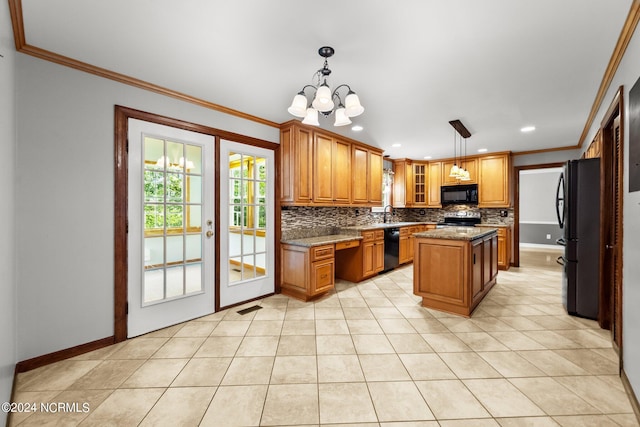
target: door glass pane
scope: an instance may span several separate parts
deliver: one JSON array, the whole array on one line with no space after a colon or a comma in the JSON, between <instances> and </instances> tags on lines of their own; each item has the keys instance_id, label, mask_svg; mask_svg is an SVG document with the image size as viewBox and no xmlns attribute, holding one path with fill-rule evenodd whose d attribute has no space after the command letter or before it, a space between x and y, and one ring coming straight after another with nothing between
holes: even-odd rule
<instances>
[{"instance_id":1,"label":"door glass pane","mask_svg":"<svg viewBox=\"0 0 640 427\"><path fill-rule=\"evenodd\" d=\"M182 266L177 267L166 268L166 298L172 298L184 295L184 278L183 276L184 270Z\"/></svg>"},{"instance_id":2,"label":"door glass pane","mask_svg":"<svg viewBox=\"0 0 640 427\"><path fill-rule=\"evenodd\" d=\"M187 173L198 174L202 174L202 149L200 146L186 145L186 160L185 164Z\"/></svg>"},{"instance_id":3,"label":"door glass pane","mask_svg":"<svg viewBox=\"0 0 640 427\"><path fill-rule=\"evenodd\" d=\"M202 147L189 144L146 136L143 143L144 161L143 187L144 191L144 272L142 284L143 304L151 304L204 291L203 278L204 271L202 267L203 227L202 212L203 206Z\"/></svg>"},{"instance_id":4,"label":"door glass pane","mask_svg":"<svg viewBox=\"0 0 640 427\"><path fill-rule=\"evenodd\" d=\"M228 202L229 216L229 277L230 283L239 282L266 275L266 253L265 249L267 214L267 167L266 159L240 153L229 153L229 198Z\"/></svg>"}]
</instances>

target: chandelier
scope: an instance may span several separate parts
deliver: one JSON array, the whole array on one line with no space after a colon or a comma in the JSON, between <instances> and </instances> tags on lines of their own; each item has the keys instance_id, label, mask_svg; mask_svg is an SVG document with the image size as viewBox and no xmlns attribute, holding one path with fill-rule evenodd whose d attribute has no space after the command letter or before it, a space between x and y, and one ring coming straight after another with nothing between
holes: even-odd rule
<instances>
[{"instance_id":1,"label":"chandelier","mask_svg":"<svg viewBox=\"0 0 640 427\"><path fill-rule=\"evenodd\" d=\"M470 174L468 170L466 170L466 139L471 136L470 132L465 127L460 120L454 120L449 122L454 128L454 163L449 173L449 177L455 178L461 181L470 181ZM457 144L457 135L460 135L460 140L459 144L460 148L460 167L457 163L458 160L456 148ZM463 166L462 145L462 140L464 137L464 164Z\"/></svg>"},{"instance_id":2,"label":"chandelier","mask_svg":"<svg viewBox=\"0 0 640 427\"><path fill-rule=\"evenodd\" d=\"M318 111L326 117L335 112L335 119L334 126L343 126L352 123L350 118L358 116L364 112L364 108L360 103L358 96L347 84L342 84L338 86L332 91L327 82L327 77L332 73L329 68L327 59L333 55L335 51L332 47L324 46L319 49L318 53L321 57L325 58L323 67L314 74L315 85L305 85L295 96L291 105L288 109L289 113L297 117L304 117L302 123L312 125L319 126L318 117ZM305 92L309 88L313 89L312 102L309 101ZM345 88L346 95L344 98L344 102L338 91Z\"/></svg>"}]
</instances>

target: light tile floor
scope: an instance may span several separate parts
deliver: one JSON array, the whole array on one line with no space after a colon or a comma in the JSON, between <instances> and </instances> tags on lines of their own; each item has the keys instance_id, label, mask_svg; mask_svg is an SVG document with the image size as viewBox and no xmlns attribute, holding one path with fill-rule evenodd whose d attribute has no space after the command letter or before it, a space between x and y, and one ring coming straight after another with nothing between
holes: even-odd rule
<instances>
[{"instance_id":1,"label":"light tile floor","mask_svg":"<svg viewBox=\"0 0 640 427\"><path fill-rule=\"evenodd\" d=\"M9 425L158 426L356 425L361 426L639 426L618 375L617 355L612 349L608 331L600 330L595 322L565 315L560 299L561 272L554 255L534 250L522 250L522 267L499 273L497 285L468 319L422 308L412 292L412 266L405 267L358 284L338 281L335 293L308 304L279 295L260 300L261 309L245 315L238 314L239 307L184 323L71 359L17 375L16 402L75 402L88 404L89 410L13 414Z\"/></svg>"}]
</instances>

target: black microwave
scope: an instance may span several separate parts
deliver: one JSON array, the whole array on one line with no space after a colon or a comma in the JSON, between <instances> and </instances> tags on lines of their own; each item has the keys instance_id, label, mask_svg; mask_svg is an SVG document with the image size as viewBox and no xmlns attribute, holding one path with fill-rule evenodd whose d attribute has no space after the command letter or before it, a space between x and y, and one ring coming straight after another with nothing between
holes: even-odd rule
<instances>
[{"instance_id":1,"label":"black microwave","mask_svg":"<svg viewBox=\"0 0 640 427\"><path fill-rule=\"evenodd\" d=\"M441 186L441 201L442 205L461 204L478 204L478 188L477 184L468 184L466 185L459 185Z\"/></svg>"}]
</instances>

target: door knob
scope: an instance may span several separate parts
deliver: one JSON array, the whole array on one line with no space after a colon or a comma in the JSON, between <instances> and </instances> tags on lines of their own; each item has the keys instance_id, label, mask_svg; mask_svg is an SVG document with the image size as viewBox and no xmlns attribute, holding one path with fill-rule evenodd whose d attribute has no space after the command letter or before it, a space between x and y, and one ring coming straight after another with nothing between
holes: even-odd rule
<instances>
[{"instance_id":1,"label":"door knob","mask_svg":"<svg viewBox=\"0 0 640 427\"><path fill-rule=\"evenodd\" d=\"M213 231L210 230L206 232L206 237L211 238L213 235Z\"/></svg>"}]
</instances>

